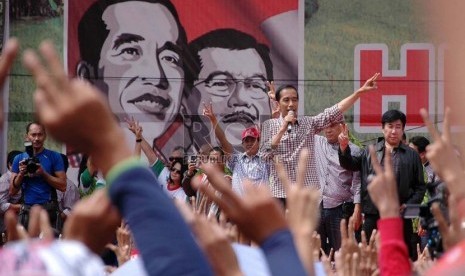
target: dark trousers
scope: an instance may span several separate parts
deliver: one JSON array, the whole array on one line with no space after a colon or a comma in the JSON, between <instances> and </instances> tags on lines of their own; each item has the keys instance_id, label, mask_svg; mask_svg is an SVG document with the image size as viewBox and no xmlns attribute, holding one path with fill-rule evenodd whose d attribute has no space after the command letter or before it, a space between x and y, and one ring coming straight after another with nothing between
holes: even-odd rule
<instances>
[{"instance_id":1,"label":"dark trousers","mask_svg":"<svg viewBox=\"0 0 465 276\"><path fill-rule=\"evenodd\" d=\"M417 257L416 245L415 241L418 240L413 236L417 234L413 233L412 219L403 219L403 231L404 241L407 246L410 258L414 261L416 261ZM377 222L379 218L379 215L375 215L365 214L363 228L367 236L367 240L369 240L374 229L377 229Z\"/></svg>"},{"instance_id":2,"label":"dark trousers","mask_svg":"<svg viewBox=\"0 0 465 276\"><path fill-rule=\"evenodd\" d=\"M341 237L340 224L343 217L342 204L334 208L320 208L320 220L318 229L317 229L321 239L321 246L327 256L330 252L332 247L335 251L339 250L341 246Z\"/></svg>"}]
</instances>

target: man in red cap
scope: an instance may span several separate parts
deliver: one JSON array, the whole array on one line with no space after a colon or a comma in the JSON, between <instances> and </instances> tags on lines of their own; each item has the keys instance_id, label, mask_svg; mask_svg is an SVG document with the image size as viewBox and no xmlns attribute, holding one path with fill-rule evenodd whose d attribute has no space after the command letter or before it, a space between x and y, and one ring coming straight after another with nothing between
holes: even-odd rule
<instances>
[{"instance_id":1,"label":"man in red cap","mask_svg":"<svg viewBox=\"0 0 465 276\"><path fill-rule=\"evenodd\" d=\"M249 127L242 131L241 137L242 139L241 143L244 150L244 152L234 152L232 144L228 140L215 115L212 108L211 102L209 105L204 105L203 115L210 119L216 137L225 153L225 156L228 160L227 165L233 173L232 178L232 189L239 194L243 194L243 181L247 179L255 184L268 183L270 174L269 163L258 155L260 140L260 133L257 127L253 126Z\"/></svg>"},{"instance_id":2,"label":"man in red cap","mask_svg":"<svg viewBox=\"0 0 465 276\"><path fill-rule=\"evenodd\" d=\"M269 179L269 166L265 160L259 157L258 153L260 136L259 130L254 126L245 129L242 133L242 146L245 152L233 154L228 163L229 168L233 171L232 182L232 186L233 190L240 194L243 194L243 181L247 179L251 180L255 184L266 183Z\"/></svg>"}]
</instances>

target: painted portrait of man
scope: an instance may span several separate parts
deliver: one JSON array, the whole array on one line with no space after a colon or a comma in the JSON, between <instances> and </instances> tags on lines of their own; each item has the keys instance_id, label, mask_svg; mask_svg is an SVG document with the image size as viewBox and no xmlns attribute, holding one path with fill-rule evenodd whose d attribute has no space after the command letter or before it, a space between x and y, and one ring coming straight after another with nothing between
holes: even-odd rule
<instances>
[{"instance_id":1,"label":"painted portrait of man","mask_svg":"<svg viewBox=\"0 0 465 276\"><path fill-rule=\"evenodd\" d=\"M175 8L170 1L158 0L116 0L114 1L97 1L88 9L79 22L78 31L79 48L81 59L77 66L77 74L89 80L107 94L111 109L120 120L129 117L134 117L143 128L145 136L149 142L160 137L175 120L180 108L184 84L183 56L187 43L185 31L181 25Z\"/></svg>"},{"instance_id":2,"label":"painted portrait of man","mask_svg":"<svg viewBox=\"0 0 465 276\"><path fill-rule=\"evenodd\" d=\"M271 61L269 48L265 44L258 43L256 39L247 33L232 29L217 29L203 35L189 43L189 51L193 61L190 79L191 95L192 101L187 101L194 104L193 112L202 115L203 103L212 103L218 121L232 145L241 143L241 134L243 130L253 125L257 125L262 121L270 117L271 113L268 93L267 80L273 80L273 65Z\"/></svg>"}]
</instances>

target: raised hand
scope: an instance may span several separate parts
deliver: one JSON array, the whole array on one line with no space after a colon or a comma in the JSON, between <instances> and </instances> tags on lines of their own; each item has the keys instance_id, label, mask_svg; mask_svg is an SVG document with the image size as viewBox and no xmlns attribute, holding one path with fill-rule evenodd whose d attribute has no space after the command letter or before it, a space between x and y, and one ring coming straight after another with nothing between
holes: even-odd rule
<instances>
[{"instance_id":1,"label":"raised hand","mask_svg":"<svg viewBox=\"0 0 465 276\"><path fill-rule=\"evenodd\" d=\"M138 139L142 138L142 134L143 130L138 121L134 119L134 117L129 118L125 118L128 128L136 137L136 139Z\"/></svg>"},{"instance_id":2,"label":"raised hand","mask_svg":"<svg viewBox=\"0 0 465 276\"><path fill-rule=\"evenodd\" d=\"M376 73L364 83L364 85L357 90L357 93L364 93L372 90L376 90L378 88L377 84L377 80L380 74L381 73Z\"/></svg>"},{"instance_id":3,"label":"raised hand","mask_svg":"<svg viewBox=\"0 0 465 276\"><path fill-rule=\"evenodd\" d=\"M377 238L378 234L376 229L374 229L370 238L369 242L367 242L366 235L364 231L361 232L362 240L359 246L361 251L360 264L360 269L361 275L373 275L377 271L378 267L377 260L378 262L378 253L375 242Z\"/></svg>"},{"instance_id":4,"label":"raised hand","mask_svg":"<svg viewBox=\"0 0 465 276\"><path fill-rule=\"evenodd\" d=\"M94 252L99 254L112 239L117 228L120 224L121 220L119 213L111 203L106 190L102 189L96 191L91 195L78 202L64 225L63 234L64 239L81 241L83 243Z\"/></svg>"},{"instance_id":5,"label":"raised hand","mask_svg":"<svg viewBox=\"0 0 465 276\"><path fill-rule=\"evenodd\" d=\"M277 231L287 228L287 224L281 208L279 204L272 196L266 185L255 186L249 181L244 181L244 193L243 197L239 197L231 188L230 181L224 178L223 173L209 163L202 166L208 177L209 181L211 185L206 185L194 180L194 185L196 186L212 200L217 203L220 208L234 223L238 225L240 231L253 240L260 244L267 238ZM218 191L222 196L215 192Z\"/></svg>"},{"instance_id":6,"label":"raised hand","mask_svg":"<svg viewBox=\"0 0 465 276\"><path fill-rule=\"evenodd\" d=\"M342 130L341 132L338 136L338 140L340 147L340 148L343 153L349 144L349 136L347 124L343 123L341 123Z\"/></svg>"},{"instance_id":7,"label":"raised hand","mask_svg":"<svg viewBox=\"0 0 465 276\"><path fill-rule=\"evenodd\" d=\"M426 156L435 172L447 185L451 193L455 195L457 200L465 198L465 190L463 189L464 181L464 175L462 166L452 144L450 130L450 109L446 107L443 125L443 132L441 135L435 128L430 120L427 111L421 108L420 112L431 136L434 142L428 145L426 149Z\"/></svg>"},{"instance_id":8,"label":"raised hand","mask_svg":"<svg viewBox=\"0 0 465 276\"><path fill-rule=\"evenodd\" d=\"M3 86L5 80L8 75L10 69L17 55L19 48L19 42L14 38L10 38L4 46L3 51L0 57L0 91ZM3 95L0 99L0 130L3 125L3 102L2 104Z\"/></svg>"},{"instance_id":9,"label":"raised hand","mask_svg":"<svg viewBox=\"0 0 465 276\"><path fill-rule=\"evenodd\" d=\"M228 233L223 229L213 220L208 220L206 216L202 213L196 212L190 209L187 204L178 200L175 200L175 204L178 208L185 220L190 226L194 234L197 238L197 241L207 256L210 263L216 275L241 275L240 269L238 263L235 253L230 243Z\"/></svg>"},{"instance_id":10,"label":"raised hand","mask_svg":"<svg viewBox=\"0 0 465 276\"><path fill-rule=\"evenodd\" d=\"M376 174L375 176L371 176L371 180L367 189L373 202L379 211L381 218L394 217L400 217L399 208L399 203L396 180L391 159L391 154L386 147L385 155L384 172L378 160L373 146L370 146L370 156L372 164Z\"/></svg>"},{"instance_id":11,"label":"raised hand","mask_svg":"<svg viewBox=\"0 0 465 276\"><path fill-rule=\"evenodd\" d=\"M31 208L29 214L29 220L28 231L22 225L18 224L18 220L16 215L14 211L10 210L5 213L5 222L8 241L13 241L21 239L26 240L31 238L35 238L39 237L46 240L50 241L54 239L54 233L49 220L48 214L41 206L37 205Z\"/></svg>"},{"instance_id":12,"label":"raised hand","mask_svg":"<svg viewBox=\"0 0 465 276\"><path fill-rule=\"evenodd\" d=\"M47 65L48 69L44 67L39 59L32 50L27 50L24 55L23 60L24 65L32 74L36 82L37 88L34 94L34 101L37 114L49 133L58 141L66 143L78 151L92 155L97 166L105 173L118 162L131 156L131 150L126 146L124 134L117 123L102 93L85 81L76 79L69 80L65 73L63 66L53 45L49 42L43 42L40 47L40 51Z\"/></svg>"},{"instance_id":13,"label":"raised hand","mask_svg":"<svg viewBox=\"0 0 465 276\"><path fill-rule=\"evenodd\" d=\"M296 183L292 183L283 166L279 161L275 161L275 166L278 173L278 176L282 182L286 192L287 204L288 211L287 215L287 219L290 228L294 235L295 242L301 259L308 271L313 271L313 255L312 250L318 250L319 248L312 248L312 235L318 223L318 214L319 210L318 206L320 195L318 190L304 187L304 183L309 154L307 150L303 149L300 154L296 179Z\"/></svg>"},{"instance_id":14,"label":"raised hand","mask_svg":"<svg viewBox=\"0 0 465 276\"><path fill-rule=\"evenodd\" d=\"M355 237L354 230L354 221L353 217L349 217L348 227L346 227L346 223L347 223L345 219L341 220L340 226L341 234L341 247L339 252L343 258L346 258L346 254L351 256L355 253L357 253L360 258L361 252L361 250L357 244Z\"/></svg>"},{"instance_id":15,"label":"raised hand","mask_svg":"<svg viewBox=\"0 0 465 276\"><path fill-rule=\"evenodd\" d=\"M211 122L215 122L216 121L216 117L213 111L212 104L211 102L207 104L205 103L203 103L204 106L203 111L203 115L210 119Z\"/></svg>"},{"instance_id":16,"label":"raised hand","mask_svg":"<svg viewBox=\"0 0 465 276\"><path fill-rule=\"evenodd\" d=\"M117 245L110 243L105 246L114 252L117 258L118 262L118 266L122 266L125 263L130 260L132 248L132 240L130 231L128 225L122 221L120 227L116 231Z\"/></svg>"}]
</instances>

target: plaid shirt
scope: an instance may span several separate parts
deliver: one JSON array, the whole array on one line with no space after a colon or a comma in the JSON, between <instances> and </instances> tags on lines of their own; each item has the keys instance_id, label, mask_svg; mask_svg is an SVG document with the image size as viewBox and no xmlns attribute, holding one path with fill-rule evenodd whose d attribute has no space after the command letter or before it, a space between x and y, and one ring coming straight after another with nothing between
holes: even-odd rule
<instances>
[{"instance_id":1,"label":"plaid shirt","mask_svg":"<svg viewBox=\"0 0 465 276\"><path fill-rule=\"evenodd\" d=\"M240 195L244 194L242 182L247 179L251 180L255 184L267 183L269 180L270 171L269 173L269 163L263 159L258 156L260 155L249 156L245 153L235 153L228 162L228 167L233 171L232 180L232 189Z\"/></svg>"},{"instance_id":2,"label":"plaid shirt","mask_svg":"<svg viewBox=\"0 0 465 276\"><path fill-rule=\"evenodd\" d=\"M307 164L304 186L320 188L316 166L314 150L314 135L318 133L335 122L342 120L343 116L336 104L315 116L306 116L298 117L298 121L293 127L291 132L283 135L277 149L271 149L271 140L279 131L284 123L284 119L281 117L274 119L269 119L263 123L261 133L262 138L260 142L260 155L267 160L276 159L283 163L288 176L291 181L295 183L299 156L302 149L307 147L309 154L309 161ZM270 167L271 176L270 179L270 187L273 196L277 198L285 198L286 194L283 186L277 175L276 169L273 162Z\"/></svg>"}]
</instances>

